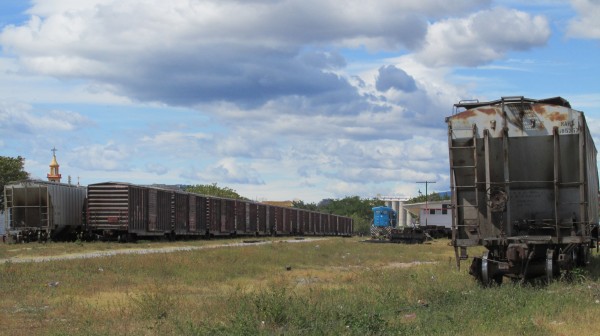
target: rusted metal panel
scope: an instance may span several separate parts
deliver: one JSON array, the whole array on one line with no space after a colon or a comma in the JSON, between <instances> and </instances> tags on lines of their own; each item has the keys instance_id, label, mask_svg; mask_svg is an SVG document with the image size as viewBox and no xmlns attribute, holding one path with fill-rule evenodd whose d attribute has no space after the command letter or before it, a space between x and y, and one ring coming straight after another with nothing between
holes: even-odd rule
<instances>
[{"instance_id":1,"label":"rusted metal panel","mask_svg":"<svg viewBox=\"0 0 600 336\"><path fill-rule=\"evenodd\" d=\"M190 210L189 206L190 200L190 195L186 193L180 192L173 192L174 210L174 217L175 233L179 235L185 235L190 231L189 226L189 218Z\"/></svg>"},{"instance_id":2,"label":"rusted metal panel","mask_svg":"<svg viewBox=\"0 0 600 336\"><path fill-rule=\"evenodd\" d=\"M223 200L211 197L207 197L207 211L208 227L210 234L217 235L221 233L221 215L222 209L221 202Z\"/></svg>"},{"instance_id":3,"label":"rusted metal panel","mask_svg":"<svg viewBox=\"0 0 600 336\"><path fill-rule=\"evenodd\" d=\"M290 209L285 207L281 207L282 217L282 222L280 226L281 228L282 234L289 234L290 232L290 225L289 221L290 213Z\"/></svg>"},{"instance_id":4,"label":"rusted metal panel","mask_svg":"<svg viewBox=\"0 0 600 336\"><path fill-rule=\"evenodd\" d=\"M247 232L252 233L257 233L258 231L258 205L255 203L248 203L248 221Z\"/></svg>"},{"instance_id":5,"label":"rusted metal panel","mask_svg":"<svg viewBox=\"0 0 600 336\"><path fill-rule=\"evenodd\" d=\"M267 206L267 232L271 234L275 232L276 228L276 207L268 205Z\"/></svg>"},{"instance_id":6,"label":"rusted metal panel","mask_svg":"<svg viewBox=\"0 0 600 336\"><path fill-rule=\"evenodd\" d=\"M339 233L343 235L348 235L349 231L349 226L350 228L349 222L349 218L345 217L341 217L339 221L340 221L339 228L340 226Z\"/></svg>"},{"instance_id":7,"label":"rusted metal panel","mask_svg":"<svg viewBox=\"0 0 600 336\"><path fill-rule=\"evenodd\" d=\"M286 234L285 215L285 208L284 208L277 206L272 206L272 210L273 209L275 214L274 219L274 227L275 227L274 231L279 234Z\"/></svg>"},{"instance_id":8,"label":"rusted metal panel","mask_svg":"<svg viewBox=\"0 0 600 336\"><path fill-rule=\"evenodd\" d=\"M485 105L465 110L448 118L449 123L457 138L465 138L470 137L470 133L473 123L478 126L478 137L482 139L484 130L488 130L492 138L500 138L506 131L509 138L516 137L551 136L554 128L558 128L560 134L578 134L580 129L585 126L579 124L579 116L581 112L562 105L552 105L541 103L537 100L520 97L509 97L509 99L501 100L491 105ZM457 108L469 107L469 104L455 104Z\"/></svg>"},{"instance_id":9,"label":"rusted metal panel","mask_svg":"<svg viewBox=\"0 0 600 336\"><path fill-rule=\"evenodd\" d=\"M234 234L236 230L235 223L235 200L230 199L226 199L223 203L225 208L222 217L223 222L224 220L224 229L222 229L223 232L229 234Z\"/></svg>"},{"instance_id":10,"label":"rusted metal panel","mask_svg":"<svg viewBox=\"0 0 600 336\"><path fill-rule=\"evenodd\" d=\"M312 212L311 215L311 233L314 234L321 234L320 225L320 216L318 213L314 212Z\"/></svg>"},{"instance_id":11,"label":"rusted metal panel","mask_svg":"<svg viewBox=\"0 0 600 336\"><path fill-rule=\"evenodd\" d=\"M300 235L302 235L304 231L303 229L304 221L303 215L304 211L305 210L299 209L295 209L296 213L296 217L295 232L293 233Z\"/></svg>"},{"instance_id":12,"label":"rusted metal panel","mask_svg":"<svg viewBox=\"0 0 600 336\"><path fill-rule=\"evenodd\" d=\"M229 235L235 233L235 200L226 199L211 197L207 197L207 214L210 234L215 235Z\"/></svg>"},{"instance_id":13,"label":"rusted metal panel","mask_svg":"<svg viewBox=\"0 0 600 336\"><path fill-rule=\"evenodd\" d=\"M146 225L148 221L148 188L138 187L131 185L127 187L128 191L128 202L127 211L120 210L119 213L109 217L109 223L118 225L123 219L126 213L128 216L128 230L133 233L142 233L146 231ZM114 202L121 197L113 197ZM115 196L117 195L113 194L111 195Z\"/></svg>"},{"instance_id":14,"label":"rusted metal panel","mask_svg":"<svg viewBox=\"0 0 600 336\"><path fill-rule=\"evenodd\" d=\"M209 224L207 216L207 198L204 196L196 196L196 231L201 234L206 234L209 229Z\"/></svg>"},{"instance_id":15,"label":"rusted metal panel","mask_svg":"<svg viewBox=\"0 0 600 336\"><path fill-rule=\"evenodd\" d=\"M292 230L291 221L291 209L286 207L284 207L283 210L283 230L284 234L291 234Z\"/></svg>"},{"instance_id":16,"label":"rusted metal panel","mask_svg":"<svg viewBox=\"0 0 600 336\"><path fill-rule=\"evenodd\" d=\"M258 216L257 214L258 224L258 231L260 235L268 234L270 230L269 228L268 219L268 206L264 204L257 204L257 210Z\"/></svg>"},{"instance_id":17,"label":"rusted metal panel","mask_svg":"<svg viewBox=\"0 0 600 336\"><path fill-rule=\"evenodd\" d=\"M335 233L334 219L335 221L336 217L338 217L330 214L328 217L328 227L327 234L330 235L334 235Z\"/></svg>"},{"instance_id":18,"label":"rusted metal panel","mask_svg":"<svg viewBox=\"0 0 600 336\"><path fill-rule=\"evenodd\" d=\"M241 200L236 200L235 203L235 229L237 233L242 234L248 232L248 202Z\"/></svg>"},{"instance_id":19,"label":"rusted metal panel","mask_svg":"<svg viewBox=\"0 0 600 336\"><path fill-rule=\"evenodd\" d=\"M155 210L156 218L156 231L162 233L170 233L175 229L174 224L174 193L168 190L154 189L150 190L156 190L156 206Z\"/></svg>"},{"instance_id":20,"label":"rusted metal panel","mask_svg":"<svg viewBox=\"0 0 600 336\"><path fill-rule=\"evenodd\" d=\"M205 196L190 193L188 196L189 205L188 206L188 221L189 225L188 232L193 235L205 235L207 231L207 201Z\"/></svg>"},{"instance_id":21,"label":"rusted metal panel","mask_svg":"<svg viewBox=\"0 0 600 336\"><path fill-rule=\"evenodd\" d=\"M157 220L158 222L157 213L157 205L158 207L157 200L157 190L155 189L149 189L148 192L148 199L149 197L148 206L148 216L149 220L148 225L148 231L157 231Z\"/></svg>"},{"instance_id":22,"label":"rusted metal panel","mask_svg":"<svg viewBox=\"0 0 600 336\"><path fill-rule=\"evenodd\" d=\"M288 211L289 215L287 218L286 222L289 222L289 227L288 232L291 234L296 234L300 231L298 226L299 216L299 211L295 209L289 208Z\"/></svg>"},{"instance_id":23,"label":"rusted metal panel","mask_svg":"<svg viewBox=\"0 0 600 336\"><path fill-rule=\"evenodd\" d=\"M189 211L188 215L189 231L193 233L197 232L197 225L196 227L197 219L197 204L196 206L197 198L198 196L191 194L190 194L188 198L189 204Z\"/></svg>"},{"instance_id":24,"label":"rusted metal panel","mask_svg":"<svg viewBox=\"0 0 600 336\"><path fill-rule=\"evenodd\" d=\"M130 206L130 189L132 185L124 183L109 182L105 183L92 184L88 186L87 195L88 202L87 209L87 226L91 231L112 230L128 230L130 218L130 207L134 205L137 212L132 214L135 224L139 224L143 219L146 213L144 208L143 195L133 195L141 198L132 200Z\"/></svg>"},{"instance_id":25,"label":"rusted metal panel","mask_svg":"<svg viewBox=\"0 0 600 336\"><path fill-rule=\"evenodd\" d=\"M338 235L339 231L338 227L339 223L339 221L338 223L340 217L338 216L331 215L330 218L330 233L334 235Z\"/></svg>"},{"instance_id":26,"label":"rusted metal panel","mask_svg":"<svg viewBox=\"0 0 600 336\"><path fill-rule=\"evenodd\" d=\"M307 231L308 233L309 225L309 217L308 219L309 214L307 210L300 209L299 212L299 221L298 225L299 229L299 234L304 235Z\"/></svg>"},{"instance_id":27,"label":"rusted metal panel","mask_svg":"<svg viewBox=\"0 0 600 336\"><path fill-rule=\"evenodd\" d=\"M328 228L328 223L329 215L325 214L320 214L320 229L319 234L323 235L329 233L327 232Z\"/></svg>"},{"instance_id":28,"label":"rusted metal panel","mask_svg":"<svg viewBox=\"0 0 600 336\"><path fill-rule=\"evenodd\" d=\"M311 223L312 220L310 211L305 211L304 218L305 216L304 232L305 234L310 233L312 232L312 228Z\"/></svg>"},{"instance_id":29,"label":"rusted metal panel","mask_svg":"<svg viewBox=\"0 0 600 336\"><path fill-rule=\"evenodd\" d=\"M335 235L337 232L337 220L338 216L333 215L329 215L328 222L328 234L333 235Z\"/></svg>"}]
</instances>

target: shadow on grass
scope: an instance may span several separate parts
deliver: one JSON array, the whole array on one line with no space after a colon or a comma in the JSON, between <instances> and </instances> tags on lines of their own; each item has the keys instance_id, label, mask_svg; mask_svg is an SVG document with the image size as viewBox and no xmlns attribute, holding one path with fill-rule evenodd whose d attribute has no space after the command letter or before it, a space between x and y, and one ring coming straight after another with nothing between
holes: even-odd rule
<instances>
[{"instance_id":1,"label":"shadow on grass","mask_svg":"<svg viewBox=\"0 0 600 336\"><path fill-rule=\"evenodd\" d=\"M593 281L598 281L600 278L600 254L594 252L592 256L590 258L590 262L585 268L581 269L577 269L581 274L582 272L586 279Z\"/></svg>"}]
</instances>

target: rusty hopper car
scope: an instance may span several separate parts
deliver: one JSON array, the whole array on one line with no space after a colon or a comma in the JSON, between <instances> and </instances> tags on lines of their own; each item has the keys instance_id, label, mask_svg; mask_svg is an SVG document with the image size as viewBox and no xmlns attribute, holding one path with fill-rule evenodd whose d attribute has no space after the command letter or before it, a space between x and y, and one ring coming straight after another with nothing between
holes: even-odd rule
<instances>
[{"instance_id":1,"label":"rusty hopper car","mask_svg":"<svg viewBox=\"0 0 600 336\"><path fill-rule=\"evenodd\" d=\"M453 213L452 238L458 267L461 259L467 259L467 247L483 245L487 251L480 257L475 257L471 265L471 273L484 285L500 283L505 276L518 280L543 279L549 281L560 275L561 271L588 263L591 247L597 246L598 200L598 179L596 159L597 152L582 112L572 109L568 101L560 97L538 100L521 97L504 97L499 100L488 102L461 102L455 105L456 113L447 118Z\"/></svg>"},{"instance_id":2,"label":"rusty hopper car","mask_svg":"<svg viewBox=\"0 0 600 336\"><path fill-rule=\"evenodd\" d=\"M86 188L71 185L52 182L33 180L26 180L8 183L4 188L6 234L15 242L51 239L55 240L66 239L74 239L77 232L81 229L86 193Z\"/></svg>"}]
</instances>

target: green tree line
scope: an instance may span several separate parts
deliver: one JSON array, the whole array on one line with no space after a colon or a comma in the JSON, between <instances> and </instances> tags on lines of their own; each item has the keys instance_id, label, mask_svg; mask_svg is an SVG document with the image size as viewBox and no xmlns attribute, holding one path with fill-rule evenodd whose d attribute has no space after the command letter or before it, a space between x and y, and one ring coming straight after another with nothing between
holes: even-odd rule
<instances>
[{"instance_id":1,"label":"green tree line","mask_svg":"<svg viewBox=\"0 0 600 336\"><path fill-rule=\"evenodd\" d=\"M422 203L426 201L436 201L449 200L451 195L447 194L442 194L434 192L427 195L422 194L418 196L409 199L409 200L405 202L410 204L415 203Z\"/></svg>"},{"instance_id":2,"label":"green tree line","mask_svg":"<svg viewBox=\"0 0 600 336\"><path fill-rule=\"evenodd\" d=\"M220 197L234 199L248 200L248 199L238 194L235 190L228 187L219 187L216 182L211 184L203 184L199 185L189 186L184 190L186 191L196 193L204 195Z\"/></svg>"}]
</instances>

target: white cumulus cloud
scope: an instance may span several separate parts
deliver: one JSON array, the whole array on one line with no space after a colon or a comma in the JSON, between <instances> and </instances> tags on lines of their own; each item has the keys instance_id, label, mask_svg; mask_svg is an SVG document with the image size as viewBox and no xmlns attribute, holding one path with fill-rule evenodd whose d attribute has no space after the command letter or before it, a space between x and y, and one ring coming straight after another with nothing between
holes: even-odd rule
<instances>
[{"instance_id":1,"label":"white cumulus cloud","mask_svg":"<svg viewBox=\"0 0 600 336\"><path fill-rule=\"evenodd\" d=\"M433 23L429 28L424 46L416 55L417 59L430 66L473 66L482 65L504 57L507 52L515 50L526 50L545 45L550 37L551 32L547 18L540 15L534 16L518 10L498 7L488 10L484 10L470 15L466 18L451 18Z\"/></svg>"},{"instance_id":2,"label":"white cumulus cloud","mask_svg":"<svg viewBox=\"0 0 600 336\"><path fill-rule=\"evenodd\" d=\"M571 3L579 16L573 19L569 22L567 31L568 35L575 37L595 39L600 39L600 2L596 0L571 0Z\"/></svg>"}]
</instances>

